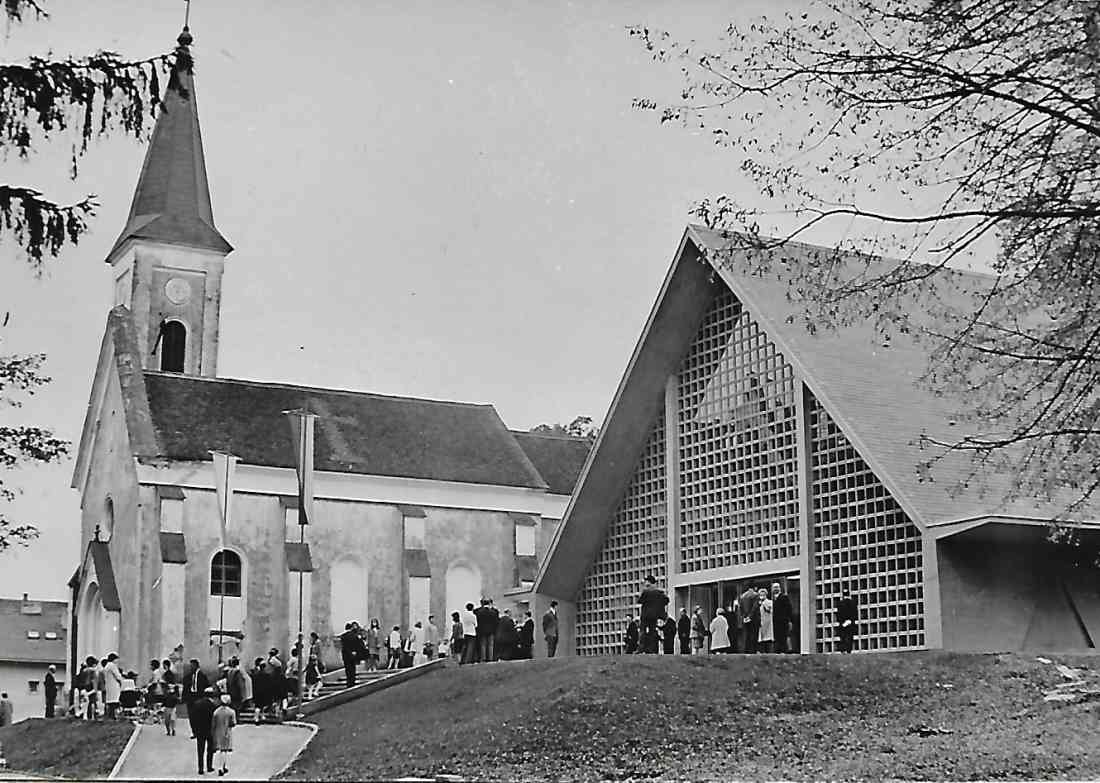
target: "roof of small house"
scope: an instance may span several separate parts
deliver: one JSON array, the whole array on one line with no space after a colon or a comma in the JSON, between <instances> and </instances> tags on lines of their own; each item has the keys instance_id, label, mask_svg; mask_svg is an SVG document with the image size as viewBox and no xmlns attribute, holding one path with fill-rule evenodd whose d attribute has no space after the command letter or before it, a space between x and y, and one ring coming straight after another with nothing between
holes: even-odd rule
<instances>
[{"instance_id":1,"label":"roof of small house","mask_svg":"<svg viewBox=\"0 0 1100 783\"><path fill-rule=\"evenodd\" d=\"M513 436L549 486L549 491L553 493L567 495L572 493L592 446L591 441L582 438L526 432L512 431Z\"/></svg>"},{"instance_id":2,"label":"roof of small house","mask_svg":"<svg viewBox=\"0 0 1100 783\"><path fill-rule=\"evenodd\" d=\"M146 370L144 382L156 442L153 456L181 460L210 460L210 450L227 450L238 456L242 464L294 467L294 443L284 410L306 409L318 416L315 426L315 470L545 489L548 483L503 423L493 406L242 380L202 378Z\"/></svg>"},{"instance_id":3,"label":"roof of small house","mask_svg":"<svg viewBox=\"0 0 1100 783\"><path fill-rule=\"evenodd\" d=\"M66 640L65 619L67 604L62 601L45 601L14 599L0 599L0 661L5 662L53 664L63 665L66 659ZM47 638L47 633L54 634L54 638ZM37 638L30 637L37 633Z\"/></svg>"}]
</instances>

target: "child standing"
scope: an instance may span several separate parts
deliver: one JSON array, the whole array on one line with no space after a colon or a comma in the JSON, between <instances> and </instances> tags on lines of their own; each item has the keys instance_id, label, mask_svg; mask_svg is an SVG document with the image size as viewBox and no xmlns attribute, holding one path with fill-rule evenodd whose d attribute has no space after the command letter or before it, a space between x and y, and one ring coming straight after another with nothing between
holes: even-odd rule
<instances>
[{"instance_id":1,"label":"child standing","mask_svg":"<svg viewBox=\"0 0 1100 783\"><path fill-rule=\"evenodd\" d=\"M306 667L305 680L307 687L307 698L314 699L318 696L322 685L321 674L317 657L311 654Z\"/></svg>"},{"instance_id":2,"label":"child standing","mask_svg":"<svg viewBox=\"0 0 1100 783\"><path fill-rule=\"evenodd\" d=\"M175 736L175 727L176 709L179 702L179 690L180 686L177 682L169 660L164 660L163 665L162 676L160 682L162 692L163 720L167 736Z\"/></svg>"},{"instance_id":3,"label":"child standing","mask_svg":"<svg viewBox=\"0 0 1100 783\"><path fill-rule=\"evenodd\" d=\"M215 750L219 755L221 766L218 772L219 777L228 773L228 754L232 752L232 730L236 723L236 714L230 705L231 697L224 693L221 697L221 704L214 712L211 725L211 738Z\"/></svg>"}]
</instances>

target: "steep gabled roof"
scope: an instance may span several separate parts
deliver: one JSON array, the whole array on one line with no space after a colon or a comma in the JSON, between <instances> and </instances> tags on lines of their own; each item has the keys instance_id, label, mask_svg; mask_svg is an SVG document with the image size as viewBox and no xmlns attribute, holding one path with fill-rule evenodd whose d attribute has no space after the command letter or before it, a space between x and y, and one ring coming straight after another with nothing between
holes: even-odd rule
<instances>
[{"instance_id":1,"label":"steep gabled roof","mask_svg":"<svg viewBox=\"0 0 1100 783\"><path fill-rule=\"evenodd\" d=\"M127 222L108 256L108 262L128 239L144 239L215 251L225 255L233 249L215 226L200 131L190 48L191 37L186 28L179 38L176 59L139 177Z\"/></svg>"},{"instance_id":2,"label":"steep gabled roof","mask_svg":"<svg viewBox=\"0 0 1100 783\"><path fill-rule=\"evenodd\" d=\"M179 460L209 460L212 448L232 451L246 464L294 467L293 441L283 411L304 408L318 415L315 433L315 466L316 470L544 489L548 486L491 406L239 380L202 378L146 370L144 380L160 457Z\"/></svg>"},{"instance_id":3,"label":"steep gabled roof","mask_svg":"<svg viewBox=\"0 0 1100 783\"><path fill-rule=\"evenodd\" d=\"M832 331L808 332L799 316L803 308L784 279L785 263L799 264L813 247L786 245L765 273L746 261L744 251L731 251L731 240L704 228L689 225L618 389L602 430L542 566L535 588L541 594L569 599L580 589L588 565L594 558L662 404L665 383L678 367L710 302L723 285L730 288L844 432L848 439L910 517L920 526L938 521L995 515L1022 518L1052 518L1063 507L1026 501L1004 502L1007 477L987 476L984 495L973 489L960 495L948 492L950 480L965 473L966 457L952 454L943 461L936 472L949 480L922 483L917 466L929 457L915 443L922 433L948 441L960 436L949 422L960 401L938 398L918 383L927 366L929 348L899 334L885 348L870 323ZM958 273L967 287L976 288L988 283L984 276ZM728 262L711 265L711 251Z\"/></svg>"},{"instance_id":4,"label":"steep gabled roof","mask_svg":"<svg viewBox=\"0 0 1100 783\"><path fill-rule=\"evenodd\" d=\"M17 599L0 599L0 662L55 664L63 665L66 659L66 645L65 616L68 605L63 601L25 601ZM37 634L36 638L29 638L28 632ZM47 634L52 634L54 638L47 638Z\"/></svg>"},{"instance_id":5,"label":"steep gabled roof","mask_svg":"<svg viewBox=\"0 0 1100 783\"><path fill-rule=\"evenodd\" d=\"M926 523L991 515L1051 518L1061 512L1065 506L1026 498L1006 502L1010 477L993 473L984 474L981 489L976 487L960 492L951 491L956 479L968 474L969 462L965 453L946 454L934 469L932 481L921 480L918 466L935 453L934 447L920 448L916 442L922 433L947 443L963 436L963 425L954 424L955 412L966 407L962 399L933 394L921 381L936 343L927 337L920 343L913 335L895 334L886 348L871 322L810 333L800 317L806 300L799 300L785 281L786 265L797 265L822 248L794 243L783 249L783 260L773 260L769 273L753 273L743 250L724 257L733 262L720 265L717 273L746 306L863 457L915 522L923 527ZM994 278L976 273L953 271L955 289L939 294L961 298L991 285ZM698 248L729 254L731 240L705 228L691 225L687 233ZM867 264L884 267L891 262L852 258L850 266L858 269ZM919 325L923 316L916 313L914 319Z\"/></svg>"},{"instance_id":6,"label":"steep gabled roof","mask_svg":"<svg viewBox=\"0 0 1100 783\"><path fill-rule=\"evenodd\" d=\"M512 431L513 436L549 486L549 491L553 493L567 495L572 493L578 478L591 450L592 443L582 438L516 431Z\"/></svg>"}]
</instances>

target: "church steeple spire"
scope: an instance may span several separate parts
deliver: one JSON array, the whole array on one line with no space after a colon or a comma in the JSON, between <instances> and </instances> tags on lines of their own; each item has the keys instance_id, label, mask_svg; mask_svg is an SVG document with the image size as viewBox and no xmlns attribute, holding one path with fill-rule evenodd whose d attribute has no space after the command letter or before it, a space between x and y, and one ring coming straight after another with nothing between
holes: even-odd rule
<instances>
[{"instance_id":1,"label":"church steeple spire","mask_svg":"<svg viewBox=\"0 0 1100 783\"><path fill-rule=\"evenodd\" d=\"M219 336L220 306L225 257L233 249L214 225L214 221L197 111L190 46L193 40L186 23L179 37L170 77L136 188L127 223L107 258L113 269L115 304L125 306L132 317L144 369L215 377Z\"/></svg>"},{"instance_id":2,"label":"church steeple spire","mask_svg":"<svg viewBox=\"0 0 1100 783\"><path fill-rule=\"evenodd\" d=\"M142 239L179 245L226 254L233 248L215 226L199 125L190 48L193 38L186 24L177 40L176 57L136 188L127 223L108 257L109 263L128 239Z\"/></svg>"}]
</instances>

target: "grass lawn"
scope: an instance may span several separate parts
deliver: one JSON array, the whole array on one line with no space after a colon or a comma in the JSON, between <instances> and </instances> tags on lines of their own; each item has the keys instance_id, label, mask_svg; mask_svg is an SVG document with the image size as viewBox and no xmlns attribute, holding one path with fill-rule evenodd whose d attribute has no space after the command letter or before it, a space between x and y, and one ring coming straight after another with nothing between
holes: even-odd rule
<instances>
[{"instance_id":1,"label":"grass lawn","mask_svg":"<svg viewBox=\"0 0 1100 783\"><path fill-rule=\"evenodd\" d=\"M1039 663L1034 655L988 655L916 652L857 656L726 656L704 657L627 656L514 662L445 669L314 716L321 731L283 779L368 779L455 774L479 780L708 779L951 779L1100 778L1100 702L1047 703L1042 693L1062 680L1052 665ZM1100 675L1100 657L1054 657ZM951 731L921 736L920 727Z\"/></svg>"},{"instance_id":2,"label":"grass lawn","mask_svg":"<svg viewBox=\"0 0 1100 783\"><path fill-rule=\"evenodd\" d=\"M0 729L0 741L10 770L60 777L84 779L107 776L132 733L133 725L128 721L108 722L93 722L59 718L55 719L32 718Z\"/></svg>"}]
</instances>

